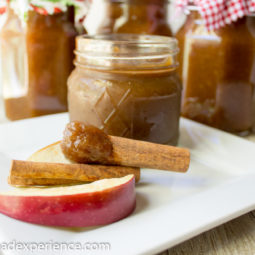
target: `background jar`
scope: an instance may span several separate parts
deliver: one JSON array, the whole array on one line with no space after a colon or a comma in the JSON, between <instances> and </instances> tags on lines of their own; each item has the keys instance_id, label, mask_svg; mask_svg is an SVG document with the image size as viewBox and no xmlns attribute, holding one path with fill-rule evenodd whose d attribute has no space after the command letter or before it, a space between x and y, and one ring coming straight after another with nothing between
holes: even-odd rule
<instances>
[{"instance_id":1,"label":"background jar","mask_svg":"<svg viewBox=\"0 0 255 255\"><path fill-rule=\"evenodd\" d=\"M186 23L176 36L180 42L181 52L180 57L182 79L184 88L182 104L182 114L183 116L226 131L241 135L248 135L252 128L253 116L252 108L255 77L255 35L254 31L255 23L255 18L252 16L247 16L237 20L236 22L214 31L208 31L206 28L198 10L193 8L188 18Z\"/></svg>"},{"instance_id":2,"label":"background jar","mask_svg":"<svg viewBox=\"0 0 255 255\"><path fill-rule=\"evenodd\" d=\"M69 6L66 11L50 15L43 14L37 11L33 10L28 11L26 18L21 19L11 7L8 8L8 16L1 32L1 39L3 86L3 94L4 98L6 115L11 120L33 117L41 115L66 111L67 109L67 79L73 68L73 60L74 56L73 51L75 47L75 37L77 33L74 22L74 7Z\"/></svg>"},{"instance_id":3,"label":"background jar","mask_svg":"<svg viewBox=\"0 0 255 255\"><path fill-rule=\"evenodd\" d=\"M178 76L176 72L177 66L176 56L178 52L177 41L171 37L116 34L114 35L98 35L94 37L84 36L77 37L76 42L76 57L75 62L76 68L72 73L68 81L68 98L70 117L71 120L83 121L87 124L96 126L111 135L119 136L160 143L164 143L177 144L179 132L180 103L182 87Z\"/></svg>"},{"instance_id":4,"label":"background jar","mask_svg":"<svg viewBox=\"0 0 255 255\"><path fill-rule=\"evenodd\" d=\"M97 9L93 9L95 13L91 13L92 16L96 16L101 17L101 21L95 29L96 33L125 33L146 34L159 35L172 36L172 32L170 27L168 23L168 7L169 3L168 0L98 0L103 7L99 8L104 12L99 14Z\"/></svg>"}]
</instances>

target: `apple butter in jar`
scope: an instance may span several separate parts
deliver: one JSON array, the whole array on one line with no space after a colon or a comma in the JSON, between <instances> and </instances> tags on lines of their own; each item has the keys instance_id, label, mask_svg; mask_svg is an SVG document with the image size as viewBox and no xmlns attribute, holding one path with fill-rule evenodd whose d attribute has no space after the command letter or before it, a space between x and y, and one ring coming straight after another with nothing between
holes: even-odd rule
<instances>
[{"instance_id":1,"label":"apple butter in jar","mask_svg":"<svg viewBox=\"0 0 255 255\"><path fill-rule=\"evenodd\" d=\"M100 0L102 7L103 12L102 15L95 13L96 16L102 16L102 21L96 29L96 32L101 34L104 33L125 33L146 34L172 36L172 32L170 27L168 23L168 7L169 3L168 0Z\"/></svg>"},{"instance_id":2,"label":"apple butter in jar","mask_svg":"<svg viewBox=\"0 0 255 255\"><path fill-rule=\"evenodd\" d=\"M182 86L178 75L176 71L178 66L176 59L178 52L177 41L173 38L161 36L152 36L129 34L108 34L110 35L80 36L76 38L75 64L76 68L72 73L68 81L68 100L70 117L71 121L81 121L86 124L95 126L103 130L110 135L119 136L158 143L176 145L178 140L179 129L180 106Z\"/></svg>"},{"instance_id":3,"label":"apple butter in jar","mask_svg":"<svg viewBox=\"0 0 255 255\"><path fill-rule=\"evenodd\" d=\"M247 135L252 131L253 117L253 95L255 80L255 16L248 15L238 19L234 22L219 27L218 29L210 30L206 27L205 22L201 15L200 9L192 6L187 22L177 35L181 43L182 58L180 64L183 84L184 88L182 104L182 114L183 116L208 125L239 135Z\"/></svg>"},{"instance_id":4,"label":"apple butter in jar","mask_svg":"<svg viewBox=\"0 0 255 255\"><path fill-rule=\"evenodd\" d=\"M12 0L8 7L8 14L7 19L2 29L1 34L2 68L3 77L2 78L6 116L11 120L15 120L42 115L67 111L67 79L74 67L73 63L75 43L75 38L78 34L75 25L75 16L76 1L71 1L67 2L58 0L54 1L44 0L46 1L26 1Z\"/></svg>"}]
</instances>

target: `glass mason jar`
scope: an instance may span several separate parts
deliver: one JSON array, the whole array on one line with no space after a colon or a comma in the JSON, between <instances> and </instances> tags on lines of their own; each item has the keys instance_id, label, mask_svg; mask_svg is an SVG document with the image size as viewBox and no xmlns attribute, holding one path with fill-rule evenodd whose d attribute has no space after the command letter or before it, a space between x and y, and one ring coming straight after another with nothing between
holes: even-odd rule
<instances>
[{"instance_id":1,"label":"glass mason jar","mask_svg":"<svg viewBox=\"0 0 255 255\"><path fill-rule=\"evenodd\" d=\"M192 30L195 25L195 21L199 18L200 20L200 15L198 11L197 12L197 7L193 6L190 6L189 9L189 13L186 17L186 20L182 27L181 27L175 35L175 37L178 41L178 46L179 44L180 51L178 55L178 59L179 65L178 72L180 76L181 80L182 79L183 61L184 55L183 57L184 50L184 46L185 38L187 33Z\"/></svg>"},{"instance_id":2,"label":"glass mason jar","mask_svg":"<svg viewBox=\"0 0 255 255\"><path fill-rule=\"evenodd\" d=\"M255 79L255 18L251 16L247 16L237 20L236 22L214 31L209 31L205 28L204 23L198 11L192 11L191 14L182 30L177 35L178 40L179 38L182 54L181 65L181 71L184 89L182 104L182 115L186 117L223 130L240 135L247 135L252 129L253 115L252 110L253 106L253 95Z\"/></svg>"},{"instance_id":3,"label":"glass mason jar","mask_svg":"<svg viewBox=\"0 0 255 255\"><path fill-rule=\"evenodd\" d=\"M177 42L174 38L159 36L148 36L125 34L99 35L93 37L85 36L79 36L76 40L76 57L75 62L76 68L72 73L68 81L68 98L70 117L71 121L78 120L97 127L103 130L110 135L119 136L159 143L176 145L178 140L179 131L180 104L182 87L178 76L176 72L177 66L176 56L178 52Z\"/></svg>"},{"instance_id":4,"label":"glass mason jar","mask_svg":"<svg viewBox=\"0 0 255 255\"><path fill-rule=\"evenodd\" d=\"M102 19L102 23L96 28L96 33L125 33L146 34L159 35L172 36L172 32L170 27L168 23L168 0L100 0L103 7L104 13L101 15ZM98 12L94 14L98 17Z\"/></svg>"},{"instance_id":5,"label":"glass mason jar","mask_svg":"<svg viewBox=\"0 0 255 255\"><path fill-rule=\"evenodd\" d=\"M41 115L66 111L67 109L67 79L73 68L73 60L74 56L73 51L75 47L75 37L77 33L74 22L74 7L70 6L67 10L50 15L42 13L42 9L29 10L25 19L21 18L13 8L9 7L7 19L2 29L1 34L2 67L3 79L3 93L5 104L5 109L7 117L11 120L33 117Z\"/></svg>"}]
</instances>

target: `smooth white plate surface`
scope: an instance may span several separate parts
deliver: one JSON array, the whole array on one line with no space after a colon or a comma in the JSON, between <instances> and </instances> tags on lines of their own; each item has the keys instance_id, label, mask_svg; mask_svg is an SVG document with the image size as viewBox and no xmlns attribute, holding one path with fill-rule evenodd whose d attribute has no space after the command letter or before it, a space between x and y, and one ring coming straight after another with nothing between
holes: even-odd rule
<instances>
[{"instance_id":1,"label":"smooth white plate surface","mask_svg":"<svg viewBox=\"0 0 255 255\"><path fill-rule=\"evenodd\" d=\"M137 207L135 213L123 220L107 226L83 229L69 229L45 227L21 222L0 215L0 242L20 241L27 242L91 242L108 242L112 245L110 251L82 251L68 252L62 251L61 254L114 254L118 255L147 254L154 254L168 248L247 212L255 209L255 144L245 140L182 118L181 125L181 134L180 145L190 148L192 160L188 174L180 174L163 171L143 170L141 182L137 187ZM65 114L51 116L0 125L0 184L1 190L10 189L6 181L9 170L10 159L25 159L32 153L42 147L61 139L63 130L69 118ZM29 251L10 251L4 251L4 254L22 255L37 254L60 254L60 251L56 252L50 251L30 253Z\"/></svg>"}]
</instances>

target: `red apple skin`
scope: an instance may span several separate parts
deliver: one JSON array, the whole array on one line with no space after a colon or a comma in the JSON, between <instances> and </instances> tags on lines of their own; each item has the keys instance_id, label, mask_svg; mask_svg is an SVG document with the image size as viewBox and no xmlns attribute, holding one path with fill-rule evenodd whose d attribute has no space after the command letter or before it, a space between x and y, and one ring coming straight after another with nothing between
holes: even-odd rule
<instances>
[{"instance_id":1,"label":"red apple skin","mask_svg":"<svg viewBox=\"0 0 255 255\"><path fill-rule=\"evenodd\" d=\"M20 196L0 195L0 213L4 214L15 219L31 223L50 226L75 227L81 227L96 226L108 224L115 222L126 217L134 211L136 205L135 184L135 178L132 178L127 182L117 186L100 191L89 193L60 196Z\"/></svg>"}]
</instances>

